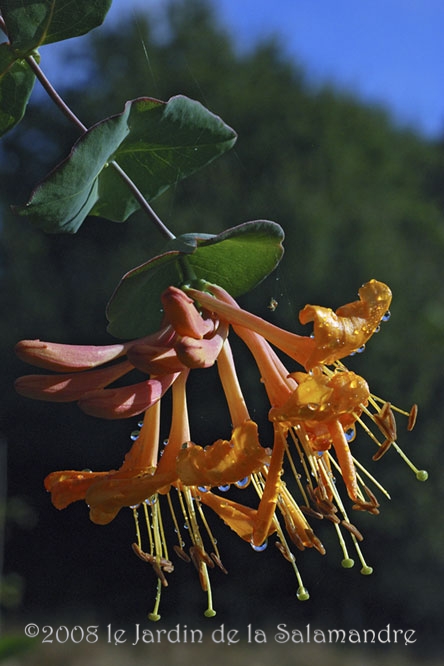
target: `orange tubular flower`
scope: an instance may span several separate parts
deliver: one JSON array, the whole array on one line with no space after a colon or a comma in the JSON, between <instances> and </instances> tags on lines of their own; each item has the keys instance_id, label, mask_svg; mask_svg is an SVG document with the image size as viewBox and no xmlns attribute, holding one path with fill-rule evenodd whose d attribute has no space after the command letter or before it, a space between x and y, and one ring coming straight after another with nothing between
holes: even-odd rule
<instances>
[{"instance_id":1,"label":"orange tubular flower","mask_svg":"<svg viewBox=\"0 0 444 666\"><path fill-rule=\"evenodd\" d=\"M303 499L302 512L317 518L326 517L335 524L344 554L343 566L352 566L339 526L351 532L364 573L371 573L371 568L367 566L357 543L362 537L349 520L334 480L335 473L341 473L354 509L377 513L379 505L374 495L363 481L348 445L355 435L355 424L360 422L379 448L373 459L379 459L392 443L399 452L396 442L396 430L392 407L386 402L371 394L364 379L346 369L339 359L360 350L388 315L391 298L390 289L383 283L372 280L359 289L359 300L340 307L336 311L318 306L307 305L300 313L301 323L314 322L314 335L309 338L285 331L241 309L231 296L218 286L207 285L208 293L187 288L187 294L214 316L225 319L249 348L257 363L271 406L269 418L275 425L275 437L270 467L260 473L255 482L261 498L252 533L252 543L258 547L276 520L276 510L282 512L287 530L297 547L313 546L324 553L322 545L301 518L301 512L281 479L286 456L295 475ZM268 343L275 346L310 372L289 372ZM382 444L362 421L362 416L368 417L386 439ZM296 465L286 442L287 436L294 444L302 466L301 474L296 471ZM401 451L419 479L424 480L428 474L415 468ZM376 483L380 490L387 494L369 473L360 466L360 470ZM306 488L299 482L302 475L308 479ZM409 428L414 419L414 408L409 417ZM330 449L334 449L335 457L331 456Z\"/></svg>"},{"instance_id":2,"label":"orange tubular flower","mask_svg":"<svg viewBox=\"0 0 444 666\"><path fill-rule=\"evenodd\" d=\"M378 513L379 502L362 478L366 475L384 495L389 493L353 458L350 446L359 423L378 447L373 460L379 460L392 445L424 481L427 473L416 469L397 445L394 411L405 413L373 395L364 379L346 368L339 360L364 346L388 311L392 294L385 284L372 280L359 289L359 300L335 310L307 304L300 313L300 323L314 322L314 336L308 337L285 331L243 310L227 292L215 285L207 285L208 292L170 287L162 294L164 321L161 331L138 340L101 347L65 345L28 340L17 343L16 352L21 359L54 373L19 377L15 389L26 397L59 402L76 401L84 412L103 418L125 418L145 413L137 431L132 434L133 443L118 470L93 472L68 470L49 473L44 482L54 504L59 510L76 501L86 501L92 522L106 525L125 507L132 509L136 530L135 554L145 562L151 564L157 576L157 595L151 620L158 620L161 589L168 585L167 574L173 571L166 535L163 506L167 505L178 543L172 547L178 557L195 565L202 589L207 593L208 605L205 616L214 616L209 570L217 565L225 573L217 546L202 509L208 507L242 539L260 552L273 534L280 552L292 566L298 582L297 598L308 599L290 544L301 550L312 547L324 555L324 547L311 528L309 519L326 519L334 525L343 553L343 567L353 566L342 532L349 531L365 575L371 573L358 544L363 536L350 521L335 479L341 475L354 510ZM231 435L203 447L191 441L186 392L189 373L195 369L206 369L215 364L231 419ZM260 444L264 437L250 415L239 381L228 336L230 329L246 344L258 367L270 406L268 417L273 429L271 448ZM161 447L161 397L172 388L172 414L168 440ZM256 505L248 506L227 497L230 486L253 489ZM113 383L135 369L147 374L149 378L136 384L114 388ZM301 367L291 373L274 347ZM144 549L138 516L144 516L148 546ZM366 417L384 437L382 443L364 422ZM186 552L180 526L185 525L190 546ZM413 427L416 410L411 410L408 429Z\"/></svg>"}]
</instances>

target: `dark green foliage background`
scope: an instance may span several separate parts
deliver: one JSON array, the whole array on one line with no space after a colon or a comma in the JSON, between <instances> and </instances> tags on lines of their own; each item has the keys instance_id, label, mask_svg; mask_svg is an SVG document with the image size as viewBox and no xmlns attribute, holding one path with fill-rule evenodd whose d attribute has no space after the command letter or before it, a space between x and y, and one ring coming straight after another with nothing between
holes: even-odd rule
<instances>
[{"instance_id":1,"label":"dark green foliage background","mask_svg":"<svg viewBox=\"0 0 444 666\"><path fill-rule=\"evenodd\" d=\"M340 568L340 551L327 525L318 530L328 549L327 558L306 551L297 557L312 599L304 604L297 602L291 570L274 548L258 555L216 522L215 527L228 577L216 571L213 577L217 623L303 626L310 621L320 627L410 627L417 630L421 650L437 650L444 607L441 590L444 543L441 512L443 489L440 453L443 425L444 292L442 261L444 242L443 177L444 140L432 142L396 127L384 111L367 107L329 88L314 90L276 42L261 43L252 53L240 54L202 1L172 3L162 29L143 15L120 24L115 33L99 30L66 53L64 95L86 126L120 111L125 101L145 94L165 100L178 93L200 100L240 134L233 151L163 195L156 203L156 211L175 234L190 232L216 233L247 220L272 219L286 229L285 256L279 269L241 303L282 326L302 332L296 314L308 302L336 306L354 299L359 285L372 278L388 282L394 294L391 320L349 366L367 378L374 392L404 407L418 401L421 415L415 432L408 434L400 425L399 442L419 466L430 469L428 484L419 483L392 451L373 469L394 498L384 502L380 518L358 515L355 521L365 533L364 551L375 572L370 579ZM11 622L38 617L107 622L143 622L155 588L151 573L131 554L132 521L124 511L108 528L90 525L83 504L57 513L43 489L42 480L52 469L109 469L121 463L134 423L103 423L81 414L75 406L39 404L15 396L12 379L29 370L13 357L13 344L23 337L74 343L107 343L105 305L122 274L159 252L163 243L139 213L122 225L90 217L75 237L46 236L9 212L9 204L23 204L36 183L64 156L78 136L41 94L33 101L22 124L4 139L0 155L1 208L0 245L1 314L1 430L8 446L8 512L5 572L18 572L24 584L23 601L7 612ZM212 371L194 375L191 401L193 439L202 445L229 433L228 415L214 394ZM194 570L179 562L162 602L166 625L185 620L196 627L206 606ZM266 420L262 387L240 346L240 372L253 417ZM69 72L78 65L90 72L86 86L71 86ZM370 460L373 445L362 435L355 445L359 459ZM272 296L280 303L274 313L267 307Z\"/></svg>"}]
</instances>

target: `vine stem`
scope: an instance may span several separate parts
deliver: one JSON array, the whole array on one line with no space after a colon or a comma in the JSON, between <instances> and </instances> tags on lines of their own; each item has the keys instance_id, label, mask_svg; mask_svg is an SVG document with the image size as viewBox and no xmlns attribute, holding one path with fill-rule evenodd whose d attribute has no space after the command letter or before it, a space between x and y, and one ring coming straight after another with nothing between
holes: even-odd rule
<instances>
[{"instance_id":1,"label":"vine stem","mask_svg":"<svg viewBox=\"0 0 444 666\"><path fill-rule=\"evenodd\" d=\"M52 100L68 119L73 124L79 129L82 134L86 133L88 129L67 105L52 85L37 63L34 57L30 55L25 58L27 62L42 86ZM114 169L125 183L139 204L141 208L148 216L163 236L169 239L174 239L175 235L168 229L150 205L134 182L115 160L108 162ZM0 21L0 27L3 27Z\"/></svg>"}]
</instances>

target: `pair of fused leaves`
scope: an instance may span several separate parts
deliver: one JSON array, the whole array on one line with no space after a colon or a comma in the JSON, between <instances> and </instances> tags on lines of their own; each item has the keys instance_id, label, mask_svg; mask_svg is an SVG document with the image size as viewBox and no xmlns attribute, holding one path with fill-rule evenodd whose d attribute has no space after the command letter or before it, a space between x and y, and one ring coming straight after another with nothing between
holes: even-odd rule
<instances>
[{"instance_id":1,"label":"pair of fused leaves","mask_svg":"<svg viewBox=\"0 0 444 666\"><path fill-rule=\"evenodd\" d=\"M233 146L237 134L219 118L197 102L177 95L166 102L148 98L141 98L127 102L123 112L102 121L83 133L67 158L52 171L35 189L26 205L14 209L46 233L75 233L88 215L97 215L118 222L124 222L139 206L134 193L122 177L122 169L146 201L150 201L169 187L207 164ZM139 337L156 329L160 321L159 305L161 292L170 285L179 285L190 277L217 283L235 296L249 291L275 268L282 255L283 229L271 222L262 221L243 224L216 236L189 234L170 240L163 253L125 275L108 305L109 332L119 337ZM0 45L0 59L5 73L0 83L0 118L4 130L14 126L23 113L35 77L26 59L38 46L84 34L102 22L111 3L103 0L69 2L65 0L8 0L3 2L2 11L10 43Z\"/></svg>"},{"instance_id":2,"label":"pair of fused leaves","mask_svg":"<svg viewBox=\"0 0 444 666\"><path fill-rule=\"evenodd\" d=\"M84 35L102 23L111 5L111 0L38 0L2 0L0 7L8 42L0 43L0 136L13 128L23 117L35 80L35 76L26 59L31 55L38 58L37 50L40 46Z\"/></svg>"}]
</instances>

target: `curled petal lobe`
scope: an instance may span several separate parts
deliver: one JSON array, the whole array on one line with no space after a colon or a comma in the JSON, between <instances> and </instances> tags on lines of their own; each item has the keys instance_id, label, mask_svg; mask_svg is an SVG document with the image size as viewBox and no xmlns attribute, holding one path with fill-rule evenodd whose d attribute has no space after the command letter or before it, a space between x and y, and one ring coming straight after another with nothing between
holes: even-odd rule
<instances>
[{"instance_id":1,"label":"curled petal lobe","mask_svg":"<svg viewBox=\"0 0 444 666\"><path fill-rule=\"evenodd\" d=\"M299 317L302 324L314 321L314 333L315 347L304 366L308 369L320 364L329 364L354 352L364 345L376 330L390 305L392 295L388 286L376 280L372 280L362 286L359 292L360 300L342 306L334 312L329 308L319 306L307 305L301 311Z\"/></svg>"},{"instance_id":2,"label":"curled petal lobe","mask_svg":"<svg viewBox=\"0 0 444 666\"><path fill-rule=\"evenodd\" d=\"M192 444L187 448L180 451L177 457L176 467L180 481L186 485L212 486L233 483L258 470L270 459L266 450L259 444L257 426L254 422L249 420L233 430L231 441L218 440L211 445L204 448Z\"/></svg>"},{"instance_id":3,"label":"curled petal lobe","mask_svg":"<svg viewBox=\"0 0 444 666\"><path fill-rule=\"evenodd\" d=\"M350 371L337 372L330 377L323 374L319 369L315 369L312 374L298 372L291 375L299 384L285 404L278 408L272 408L269 413L270 420L284 422L291 424L304 423L307 428L312 424L337 419L346 414L358 413L362 410L360 406L366 404L370 395L368 384L363 378Z\"/></svg>"}]
</instances>

